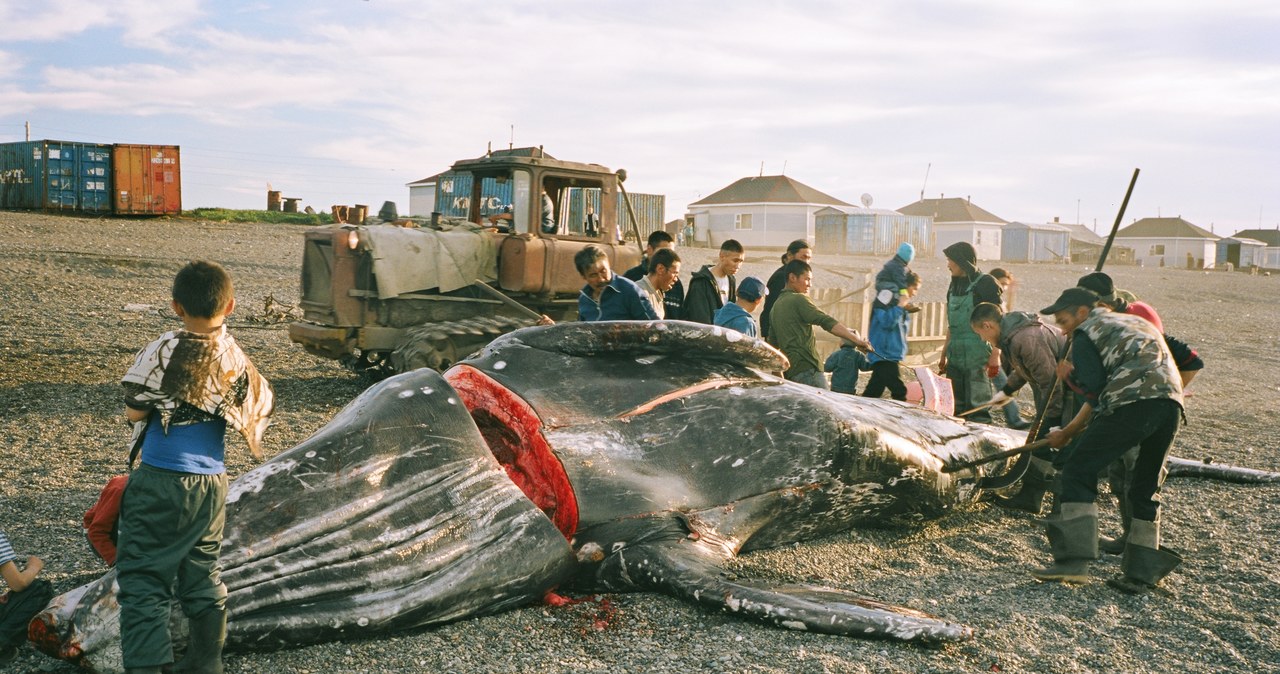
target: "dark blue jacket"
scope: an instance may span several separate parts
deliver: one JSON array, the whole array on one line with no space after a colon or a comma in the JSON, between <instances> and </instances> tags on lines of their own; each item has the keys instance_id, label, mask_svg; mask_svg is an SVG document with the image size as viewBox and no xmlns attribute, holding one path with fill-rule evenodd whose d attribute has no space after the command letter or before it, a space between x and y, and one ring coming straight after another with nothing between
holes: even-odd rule
<instances>
[{"instance_id":1,"label":"dark blue jacket","mask_svg":"<svg viewBox=\"0 0 1280 674\"><path fill-rule=\"evenodd\" d=\"M824 364L824 371L832 373L831 384L831 390L840 393L855 394L859 372L869 370L870 365L866 356L851 345L846 344L829 355Z\"/></svg>"},{"instance_id":2,"label":"dark blue jacket","mask_svg":"<svg viewBox=\"0 0 1280 674\"><path fill-rule=\"evenodd\" d=\"M609 284L604 288L599 303L593 299L590 284L585 285L578 297L579 321L635 320L659 320L650 302L632 281L615 274Z\"/></svg>"}]
</instances>

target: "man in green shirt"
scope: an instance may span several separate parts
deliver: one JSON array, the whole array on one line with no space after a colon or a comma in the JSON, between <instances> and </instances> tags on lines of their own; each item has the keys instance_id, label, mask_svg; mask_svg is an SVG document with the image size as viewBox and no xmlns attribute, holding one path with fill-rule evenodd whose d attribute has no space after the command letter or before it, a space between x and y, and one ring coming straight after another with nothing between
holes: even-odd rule
<instances>
[{"instance_id":1,"label":"man in green shirt","mask_svg":"<svg viewBox=\"0 0 1280 674\"><path fill-rule=\"evenodd\" d=\"M859 335L816 307L808 295L812 280L812 267L806 262L795 258L784 267L788 283L772 308L769 341L787 356L791 366L783 375L789 380L825 389L829 388L818 357L813 330L814 324L838 337L848 340L861 350L870 351L872 346Z\"/></svg>"}]
</instances>

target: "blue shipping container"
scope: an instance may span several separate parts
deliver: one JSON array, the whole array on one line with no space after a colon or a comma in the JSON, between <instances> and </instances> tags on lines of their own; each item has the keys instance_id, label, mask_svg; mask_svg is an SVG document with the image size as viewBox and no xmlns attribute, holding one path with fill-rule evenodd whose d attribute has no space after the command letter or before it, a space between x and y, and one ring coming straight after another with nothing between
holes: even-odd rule
<instances>
[{"instance_id":1,"label":"blue shipping container","mask_svg":"<svg viewBox=\"0 0 1280 674\"><path fill-rule=\"evenodd\" d=\"M111 147L106 145L45 140L0 144L0 207L16 209L36 209L56 211L111 212Z\"/></svg>"},{"instance_id":2,"label":"blue shipping container","mask_svg":"<svg viewBox=\"0 0 1280 674\"><path fill-rule=\"evenodd\" d=\"M468 217L473 178L470 174L447 172L437 176L435 211L445 217ZM628 193L642 240L665 223L665 195ZM569 188L567 196L567 222L563 224L569 234L584 235L586 209L589 205L595 215L600 213L600 190L593 188ZM483 178L480 211L482 217L506 212L512 205L512 181L499 182L493 178ZM619 219L624 235L629 235L631 221L620 193L616 195Z\"/></svg>"}]
</instances>

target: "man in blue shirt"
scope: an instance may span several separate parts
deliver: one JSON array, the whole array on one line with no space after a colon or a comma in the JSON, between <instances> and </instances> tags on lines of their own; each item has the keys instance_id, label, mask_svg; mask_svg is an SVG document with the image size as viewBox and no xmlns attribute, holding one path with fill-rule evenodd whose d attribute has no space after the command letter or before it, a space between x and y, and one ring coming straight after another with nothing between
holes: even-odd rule
<instances>
[{"instance_id":1,"label":"man in blue shirt","mask_svg":"<svg viewBox=\"0 0 1280 674\"><path fill-rule=\"evenodd\" d=\"M576 269L586 282L578 298L579 320L586 321L629 320L659 320L653 306L632 281L612 273L605 251L595 246L588 246L576 254L574 258Z\"/></svg>"},{"instance_id":2,"label":"man in blue shirt","mask_svg":"<svg viewBox=\"0 0 1280 674\"><path fill-rule=\"evenodd\" d=\"M727 303L717 310L713 318L714 325L733 329L750 337L759 337L758 325L752 315L760 305L769 292L764 282L755 277L747 277L738 284L736 298L734 302Z\"/></svg>"}]
</instances>

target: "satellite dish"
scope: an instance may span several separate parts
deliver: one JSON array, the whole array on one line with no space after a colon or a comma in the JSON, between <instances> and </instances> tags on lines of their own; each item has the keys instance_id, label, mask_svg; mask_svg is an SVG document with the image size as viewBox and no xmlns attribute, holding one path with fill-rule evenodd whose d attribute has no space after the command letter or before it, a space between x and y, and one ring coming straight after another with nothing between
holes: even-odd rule
<instances>
[{"instance_id":1,"label":"satellite dish","mask_svg":"<svg viewBox=\"0 0 1280 674\"><path fill-rule=\"evenodd\" d=\"M873 202L872 194L867 193L862 194L860 199L863 206L867 208L870 208Z\"/></svg>"}]
</instances>

